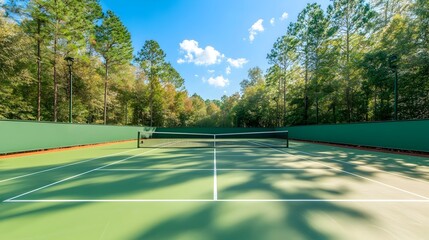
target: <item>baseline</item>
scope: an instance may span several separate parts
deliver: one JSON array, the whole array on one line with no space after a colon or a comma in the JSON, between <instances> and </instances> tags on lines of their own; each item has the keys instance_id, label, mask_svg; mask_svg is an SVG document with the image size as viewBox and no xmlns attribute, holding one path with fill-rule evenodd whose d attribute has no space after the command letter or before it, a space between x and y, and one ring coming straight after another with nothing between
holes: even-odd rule
<instances>
[{"instance_id":1,"label":"baseline","mask_svg":"<svg viewBox=\"0 0 429 240\"><path fill-rule=\"evenodd\" d=\"M215 170L220 171L296 171L317 170L332 170L334 169L326 168L301 168L303 169L295 168L260 168L262 169L254 168L218 168ZM152 168L130 169L112 169L108 168L110 169L101 169L96 171L151 171L212 171L215 169L208 168L204 169L192 168L157 168L159 169Z\"/></svg>"},{"instance_id":2,"label":"baseline","mask_svg":"<svg viewBox=\"0 0 429 240\"><path fill-rule=\"evenodd\" d=\"M42 200L44 199L34 200L20 200L12 199L10 200L5 200L4 203L56 203L79 202L153 202L157 203L166 202L176 203L185 202L263 202L261 203L268 202L338 202L361 203L429 203L429 200L415 199L349 199L216 199L218 200L210 199L50 199Z\"/></svg>"}]
</instances>

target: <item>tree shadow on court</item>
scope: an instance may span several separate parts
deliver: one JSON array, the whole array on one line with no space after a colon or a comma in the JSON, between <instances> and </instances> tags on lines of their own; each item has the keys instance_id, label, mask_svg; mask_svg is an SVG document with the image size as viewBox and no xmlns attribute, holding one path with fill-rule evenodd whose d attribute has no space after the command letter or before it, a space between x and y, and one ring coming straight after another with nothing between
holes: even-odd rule
<instances>
[{"instance_id":1,"label":"tree shadow on court","mask_svg":"<svg viewBox=\"0 0 429 240\"><path fill-rule=\"evenodd\" d=\"M151 172L121 173L95 171L69 180L28 194L17 198L19 200L29 200L34 199L38 200L55 199L87 199L91 200L102 199L141 199L139 194L179 185L185 185L200 178L205 177L211 181L213 177L213 172L198 172L198 174L190 174L186 171L170 172L166 173L158 172ZM172 159L164 158L155 159L144 155L136 157L133 155L120 155L112 157L107 157L99 160L87 162L42 173L1 183L0 202L5 200L50 184L114 162L123 159L129 158L124 166L112 165L110 166L121 168L129 166L148 166L145 161L155 161L148 165L158 166L160 163L170 165L176 164L178 166L187 162L197 162L202 159L199 156L190 154L188 150L188 155L185 159L171 158ZM0 220L10 220L14 218L37 216L49 213L54 213L80 207L91 203L86 202L68 203L54 202L50 203L0 203L0 207L3 209L0 213ZM21 168L18 174L12 169L7 174L11 176L16 175L23 173L35 173L39 171L62 166L61 164L41 167L35 167ZM211 183L209 183L206 190L203 195L193 197L202 198L211 198L212 194ZM163 193L160 197L166 199L175 198L174 194L170 195ZM204 163L198 167L207 167L210 165ZM186 191L181 193L183 198L187 197ZM32 205L33 207L29 210L25 205ZM208 161L212 164L212 160Z\"/></svg>"},{"instance_id":2,"label":"tree shadow on court","mask_svg":"<svg viewBox=\"0 0 429 240\"><path fill-rule=\"evenodd\" d=\"M276 181L269 172L259 172L255 174L248 174L245 180L219 190L219 199L249 198L253 197L250 193L255 192L259 195L264 192L272 199L295 199L299 202L277 203L270 202L256 203L218 202L210 204L183 215L168 219L152 228L144 231L133 239L169 239L176 238L187 239L187 236L192 236L196 239L329 239L336 233L328 233L311 217L318 214L326 216L319 218L332 223L338 215L342 219L348 219L356 223L362 222L366 224L372 220L372 214L356 209L354 205L349 206L332 201L322 202L300 202L299 199L347 199L347 194L354 191L345 185L323 187L316 184L327 179L335 178L339 183L351 181L359 183L367 180L348 173L353 173L365 178L371 178L379 172L363 168L358 164L349 164L351 159L358 158L364 166L372 166L384 171L397 172L411 177L424 178L424 174L415 169L408 169L409 162L401 158L395 158L391 156L380 157L377 152L373 155L358 153L354 154L339 150L335 151L323 149L313 152L319 156L314 158L304 154L292 153L313 161L323 163L326 169L344 171L349 172L344 174L329 175L321 174L291 174L283 184L304 182L309 183L305 187L286 190L281 190L275 185ZM254 167L263 161L255 161L241 167ZM273 220L265 217L270 214L282 216ZM274 169L284 167L281 163L271 165ZM255 214L245 214L253 212L259 208L263 209ZM218 173L219 180L226 173ZM342 161L331 161L334 157ZM231 220L238 217L239 221ZM252 154L243 153L243 156ZM223 220L226 224L220 224Z\"/></svg>"},{"instance_id":3,"label":"tree shadow on court","mask_svg":"<svg viewBox=\"0 0 429 240\"><path fill-rule=\"evenodd\" d=\"M34 174L29 176L8 180L9 181L0 182L0 208L2 209L0 212L0 222L3 220L9 220L15 218L36 216L65 210L79 207L87 203L32 203L31 209L26 208L30 203L8 203L3 201L34 190L39 188L70 177L99 167L113 162L133 156L134 155L117 155L87 161L93 159L82 159L76 162L77 164L63 167L68 164L55 164L32 167L25 167L17 169L7 169L1 171L3 177L0 181L10 178L22 176L26 174ZM17 198L18 200L27 199L31 199L32 194L38 193L36 192Z\"/></svg>"},{"instance_id":4,"label":"tree shadow on court","mask_svg":"<svg viewBox=\"0 0 429 240\"><path fill-rule=\"evenodd\" d=\"M309 153L316 156L314 159L328 163L335 163L345 171L359 172L359 174L372 175L376 174L378 170L384 171L388 173L399 174L407 177L414 178L418 180L429 181L429 157L413 156L401 154L378 152L368 150L368 151L350 148L299 142L294 144L293 149L298 150L303 152L297 154L302 154ZM367 167L365 169L361 167Z\"/></svg>"},{"instance_id":5,"label":"tree shadow on court","mask_svg":"<svg viewBox=\"0 0 429 240\"><path fill-rule=\"evenodd\" d=\"M118 161L118 159L125 159L134 155L118 155L116 156L111 156L98 159L82 159L73 163L65 163L54 164L32 167L23 167L15 169L5 169L1 170L2 176L0 180L0 202L12 197L52 183L99 167L108 164ZM73 165L67 165L69 164L75 164Z\"/></svg>"},{"instance_id":6,"label":"tree shadow on court","mask_svg":"<svg viewBox=\"0 0 429 240\"><path fill-rule=\"evenodd\" d=\"M148 230L143 231L132 239L317 239L324 240L332 237L318 226L312 215L324 215L323 219L328 221L338 215L357 221L370 221L370 216L355 209L331 202L297 202L216 202L198 207L193 211L167 219L163 222ZM225 187L220 186L219 199L255 199L249 193L256 192L258 196L269 196L268 199L322 199L328 195L339 198L347 193L348 189L338 189L322 188L318 186L309 187L305 189L279 190L272 178L272 172L253 172L246 175L246 181ZM303 176L294 176L287 181L305 181L316 182L328 176L305 175ZM231 172L225 171L218 174L220 180Z\"/></svg>"},{"instance_id":7,"label":"tree shadow on court","mask_svg":"<svg viewBox=\"0 0 429 240\"><path fill-rule=\"evenodd\" d=\"M348 205L330 201L324 202L215 202L193 203L160 203L160 212L165 211L162 206L174 204L178 209L185 204L195 204L183 214L174 214L156 220L156 224L148 226L141 223L141 230L134 235L133 239L250 239L332 239L335 234L323 228L332 224L332 219L339 217L351 220L355 223L366 223L372 220L372 215L357 209L355 205ZM290 172L249 171L243 174L238 171L219 170L217 177L219 182L219 199L253 199L259 197L263 199L344 199L354 190L340 183L352 181L359 183L366 180L348 174L334 175L325 173L323 168L320 172L306 171L299 163L307 159L366 177L373 177L377 172L361 167L363 165L374 165L385 171L394 171L408 176L424 178L417 166L406 171L407 164L405 160L375 153L370 155L359 152L346 151L342 149L321 147L309 149L302 145L286 150L282 153L274 151L280 158L267 164L263 154L259 155L251 151L231 150L231 161L238 160L241 164L222 165L229 167L271 167L275 169L284 168L286 159L289 164ZM96 171L22 197L17 199L151 199L211 199L213 191L212 187L213 171L192 173L184 171L152 172L148 171L136 172L106 172ZM123 165L113 165L105 168L193 168L209 169L213 167L212 152L207 150L197 151L168 149L159 154L144 155L126 160ZM0 199L6 199L68 177L88 171L134 155L121 155L88 162L25 178L14 180L9 183L0 183L2 189ZM28 205L17 203L0 203L0 221L18 218L55 215L67 210L79 211L90 205L97 206L102 204L85 202L71 203L32 203ZM143 215L149 206L145 203L134 204L136 211L142 211L142 218L151 217ZM340 185L324 185L318 184L334 178ZM25 172L41 171L41 167L21 169ZM298 151L312 151L316 158L297 152ZM361 161L355 164L348 161ZM172 191L158 192L164 189Z\"/></svg>"}]
</instances>

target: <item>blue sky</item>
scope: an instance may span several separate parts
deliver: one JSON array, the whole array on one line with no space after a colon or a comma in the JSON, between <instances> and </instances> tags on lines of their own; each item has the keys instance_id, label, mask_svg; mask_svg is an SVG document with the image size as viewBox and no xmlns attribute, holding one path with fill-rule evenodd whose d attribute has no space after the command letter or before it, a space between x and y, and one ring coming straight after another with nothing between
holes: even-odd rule
<instances>
[{"instance_id":1,"label":"blue sky","mask_svg":"<svg viewBox=\"0 0 429 240\"><path fill-rule=\"evenodd\" d=\"M330 0L309 1L305 0L175 0L129 0L125 1L111 0L100 0L104 11L111 10L117 14L131 33L135 54L140 50L146 40L156 40L167 55L167 59L178 71L185 80L185 86L190 95L197 93L205 99L220 99L222 95L230 95L240 90L239 83L246 78L248 69L257 66L265 70L269 67L266 57L278 37L284 34L289 23L296 21L297 15L309 3L318 2L325 10Z\"/></svg>"}]
</instances>

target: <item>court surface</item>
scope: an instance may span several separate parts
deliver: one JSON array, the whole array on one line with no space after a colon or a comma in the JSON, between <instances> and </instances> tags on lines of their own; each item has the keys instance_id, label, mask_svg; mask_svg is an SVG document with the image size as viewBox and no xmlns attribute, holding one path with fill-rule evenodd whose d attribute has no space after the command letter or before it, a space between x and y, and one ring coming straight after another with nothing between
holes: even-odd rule
<instances>
[{"instance_id":1,"label":"court surface","mask_svg":"<svg viewBox=\"0 0 429 240\"><path fill-rule=\"evenodd\" d=\"M407 239L414 240L429 238L429 158L360 150L291 141L290 148L175 148L135 148L135 142L131 142L0 159L0 239L196 239L294 239Z\"/></svg>"}]
</instances>

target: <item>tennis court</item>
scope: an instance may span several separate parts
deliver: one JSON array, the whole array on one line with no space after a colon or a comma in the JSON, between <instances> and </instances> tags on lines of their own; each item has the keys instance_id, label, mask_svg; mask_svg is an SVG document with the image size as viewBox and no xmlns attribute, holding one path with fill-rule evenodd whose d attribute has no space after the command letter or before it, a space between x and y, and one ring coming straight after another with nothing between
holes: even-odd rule
<instances>
[{"instance_id":1,"label":"tennis court","mask_svg":"<svg viewBox=\"0 0 429 240\"><path fill-rule=\"evenodd\" d=\"M225 138L226 145L216 144L206 146L207 138L201 137L194 141L205 146L189 144L189 139L177 141L188 143L177 147L178 142L157 142L149 147L137 147L134 141L0 159L0 239L7 239L415 239L427 239L429 220L429 158L369 151L293 141L286 147L277 146L266 140L240 138L240 142L246 142L245 146L230 138Z\"/></svg>"}]
</instances>

